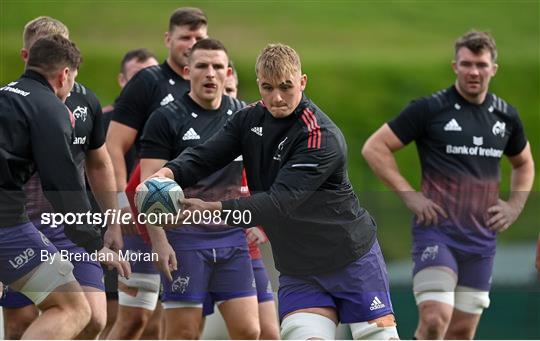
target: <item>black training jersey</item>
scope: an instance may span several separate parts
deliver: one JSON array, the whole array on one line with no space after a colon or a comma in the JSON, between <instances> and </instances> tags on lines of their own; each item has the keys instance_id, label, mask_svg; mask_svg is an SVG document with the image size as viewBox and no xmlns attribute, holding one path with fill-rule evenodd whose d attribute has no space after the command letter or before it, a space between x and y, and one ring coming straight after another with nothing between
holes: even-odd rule
<instances>
[{"instance_id":1,"label":"black training jersey","mask_svg":"<svg viewBox=\"0 0 540 341\"><path fill-rule=\"evenodd\" d=\"M86 154L88 150L92 150L102 147L105 141L105 133L103 121L103 116L100 103L96 96L92 91L81 84L75 83L65 103L72 113L75 123L74 134L71 147L73 156L79 170L80 177L85 181L84 175ZM27 195L27 213L32 221L40 219L42 213L53 211L52 207L43 194L39 177L39 173L35 173L29 181L25 184L24 189Z\"/></svg>"},{"instance_id":2,"label":"black training jersey","mask_svg":"<svg viewBox=\"0 0 540 341\"><path fill-rule=\"evenodd\" d=\"M231 116L246 105L242 101L223 95L220 107L215 110L206 110L200 106L186 93L183 97L155 111L148 120L141 141L141 158L172 160L188 148L196 146L208 140L220 130ZM218 201L241 197L242 164L241 157L236 160L195 183L183 189L186 197L195 197L207 201ZM196 225L173 230L177 233L183 235L183 245L191 249L245 245L245 235L243 231L237 228L219 229Z\"/></svg>"},{"instance_id":3,"label":"black training jersey","mask_svg":"<svg viewBox=\"0 0 540 341\"><path fill-rule=\"evenodd\" d=\"M72 148L75 159L79 166L83 169L83 161L85 160L87 151L99 148L105 143L105 131L103 121L103 115L100 103L96 96L92 91L81 84L76 82L66 101L66 105L71 111L75 119L75 127L74 138L72 144Z\"/></svg>"},{"instance_id":4,"label":"black training jersey","mask_svg":"<svg viewBox=\"0 0 540 341\"><path fill-rule=\"evenodd\" d=\"M389 125L392 130L405 145L415 140L420 158L422 173L422 192L443 207L450 216L450 220L442 225L451 223L447 230L451 234L480 245L487 240L493 240L495 234L486 228L487 208L497 203L500 177L500 160L503 154L510 156L518 155L525 147L527 142L518 113L512 106L494 94L488 93L484 103L477 105L470 103L461 96L454 86L427 97L416 100L409 104Z\"/></svg>"},{"instance_id":5,"label":"black training jersey","mask_svg":"<svg viewBox=\"0 0 540 341\"><path fill-rule=\"evenodd\" d=\"M132 146L126 153L124 156L127 173L127 177L126 180L129 180L132 170L134 169L138 162L137 152L135 146ZM105 136L106 136L111 120L114 115L115 105L109 105L103 112L103 120L104 132ZM116 99L115 102L116 103L118 99Z\"/></svg>"},{"instance_id":6,"label":"black training jersey","mask_svg":"<svg viewBox=\"0 0 540 341\"><path fill-rule=\"evenodd\" d=\"M112 120L116 121L135 129L141 134L145 124L151 113L158 108L172 102L176 99L181 98L190 88L190 82L184 79L173 70L165 61L162 65L148 67L139 71L126 85L122 91L116 103Z\"/></svg>"},{"instance_id":7,"label":"black training jersey","mask_svg":"<svg viewBox=\"0 0 540 341\"><path fill-rule=\"evenodd\" d=\"M0 88L0 227L17 225L29 221L24 207L26 200L23 190L23 186L35 171L39 172L46 197L52 204L56 211L65 214L69 212L82 213L89 211L89 205L81 178L71 152L73 137L72 117L68 109L55 95L47 80L34 71L27 71L18 80ZM65 225L65 233L72 241L90 251L100 249L103 245L99 230L87 225Z\"/></svg>"},{"instance_id":8,"label":"black training jersey","mask_svg":"<svg viewBox=\"0 0 540 341\"><path fill-rule=\"evenodd\" d=\"M185 151L176 159L166 164L173 172L176 180L181 186L190 186L201 178L224 166L242 154L251 194L248 198L231 199L222 202L224 210L250 211L252 218L251 225L263 225L270 240L277 269L283 274L292 275L320 274L341 268L363 255L369 250L376 238L376 227L368 212L360 206L347 175L347 149L344 137L339 129L314 103L305 97L293 113L285 118L275 119L261 101L240 111L228 121L224 127L206 143Z\"/></svg>"}]
</instances>

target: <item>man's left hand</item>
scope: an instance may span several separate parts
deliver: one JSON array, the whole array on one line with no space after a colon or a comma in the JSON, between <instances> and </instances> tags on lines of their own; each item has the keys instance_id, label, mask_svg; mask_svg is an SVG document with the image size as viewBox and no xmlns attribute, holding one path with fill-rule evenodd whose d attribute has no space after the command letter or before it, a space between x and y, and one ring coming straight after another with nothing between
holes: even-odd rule
<instances>
[{"instance_id":1,"label":"man's left hand","mask_svg":"<svg viewBox=\"0 0 540 341\"><path fill-rule=\"evenodd\" d=\"M495 205L488 208L487 212L490 217L487 221L487 224L490 229L499 233L505 231L516 220L521 212L520 208L515 207L507 202L500 199L498 199L498 203Z\"/></svg>"}]
</instances>

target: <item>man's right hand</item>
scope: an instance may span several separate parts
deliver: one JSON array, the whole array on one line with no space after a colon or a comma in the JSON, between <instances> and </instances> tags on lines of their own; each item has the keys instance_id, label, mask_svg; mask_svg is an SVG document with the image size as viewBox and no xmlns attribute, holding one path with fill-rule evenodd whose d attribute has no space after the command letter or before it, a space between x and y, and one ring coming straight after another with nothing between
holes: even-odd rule
<instances>
[{"instance_id":1,"label":"man's right hand","mask_svg":"<svg viewBox=\"0 0 540 341\"><path fill-rule=\"evenodd\" d=\"M172 247L168 242L164 241L165 242L152 243L152 252L157 253L158 257L157 265L159 270L163 272L168 279L168 280L172 282L172 276L171 271L177 270L177 262L176 255Z\"/></svg>"},{"instance_id":2,"label":"man's right hand","mask_svg":"<svg viewBox=\"0 0 540 341\"><path fill-rule=\"evenodd\" d=\"M416 215L417 219L416 221L417 223L425 226L438 225L439 219L439 215L445 218L448 217L446 213L443 208L434 202L430 199L424 196L424 194L420 192L407 192L401 194L407 207Z\"/></svg>"},{"instance_id":3,"label":"man's right hand","mask_svg":"<svg viewBox=\"0 0 540 341\"><path fill-rule=\"evenodd\" d=\"M109 269L115 268L120 276L127 278L131 275L131 270L129 262L120 259L119 255L115 252L104 246L101 250L97 251L98 255L98 259L105 259L104 261L100 261L103 265L108 266Z\"/></svg>"}]
</instances>

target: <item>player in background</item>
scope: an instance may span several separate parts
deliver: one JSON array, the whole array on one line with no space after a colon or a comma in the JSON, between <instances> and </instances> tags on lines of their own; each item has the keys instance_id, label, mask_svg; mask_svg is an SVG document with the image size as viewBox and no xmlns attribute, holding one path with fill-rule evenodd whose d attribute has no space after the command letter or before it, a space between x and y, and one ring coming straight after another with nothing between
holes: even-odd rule
<instances>
[{"instance_id":1,"label":"player in background","mask_svg":"<svg viewBox=\"0 0 540 341\"><path fill-rule=\"evenodd\" d=\"M153 250L158 253L160 269L163 273L163 306L165 311L167 338L198 339L202 320L202 308L208 293L217 303L232 339L257 339L259 335L259 325L255 284L246 238L243 229L195 222L191 226L171 230L166 233L163 229L148 227ZM215 134L236 111L243 107L244 103L223 94L225 79L232 71L228 66L227 50L218 40L204 38L193 46L186 71L191 81L191 90L181 98L153 113L145 128L141 143L141 176L146 177L158 170L167 162L187 148L200 144ZM195 195L210 198L237 197L241 195L242 161L237 160L189 188L184 188L184 193L189 196ZM177 258L180 263L176 266Z\"/></svg>"},{"instance_id":2,"label":"player in background","mask_svg":"<svg viewBox=\"0 0 540 341\"><path fill-rule=\"evenodd\" d=\"M229 61L229 66L232 70L232 74L226 78L224 85L224 94L228 96L233 98L237 98L238 96L238 90L239 80L237 72L232 61Z\"/></svg>"},{"instance_id":3,"label":"player in background","mask_svg":"<svg viewBox=\"0 0 540 341\"><path fill-rule=\"evenodd\" d=\"M249 197L220 201L205 201L193 198L182 200L183 213L198 211L221 215L228 225L248 226L263 225L272 245L276 267L281 274L278 294L281 325L281 337L285 339L334 339L337 322L349 323L354 339L389 339L398 337L390 299L387 275L382 254L377 241L375 222L366 210L360 207L347 174L346 142L339 129L303 92L307 83L307 76L301 73L300 59L295 50L283 44L270 44L261 53L256 62L257 83L263 100L236 113L218 133L204 143L185 151L152 176L163 176L174 179L183 188L187 188L242 155L251 194Z\"/></svg>"},{"instance_id":4,"label":"player in background","mask_svg":"<svg viewBox=\"0 0 540 341\"><path fill-rule=\"evenodd\" d=\"M179 98L189 90L189 82L183 72L191 48L197 41L207 37L207 17L199 8L184 7L174 11L169 20L169 27L165 35L165 44L169 51L168 57L161 65L148 68L136 75L131 81L127 83L115 104L115 110L107 136L107 143L115 169L118 191L123 192L126 186L128 170L125 169L124 155L138 139L149 116L154 110Z\"/></svg>"},{"instance_id":5,"label":"player in background","mask_svg":"<svg viewBox=\"0 0 540 341\"><path fill-rule=\"evenodd\" d=\"M412 101L397 117L385 124L366 141L362 153L377 176L402 199L415 216L413 224L413 288L419 312L419 320L415 335L419 339L473 339L482 311L489 306L489 294L497 235L510 227L520 214L525 204L534 179L534 166L530 149L517 110L495 94L488 92L490 80L497 72L495 40L487 32L471 31L459 38L455 45L455 60L451 63L457 79L453 85L432 95ZM411 141L416 143L421 161L422 175L422 191L416 191L400 173L393 154ZM510 197L506 200L499 199L500 161L504 153L512 166Z\"/></svg>"},{"instance_id":6,"label":"player in background","mask_svg":"<svg viewBox=\"0 0 540 341\"><path fill-rule=\"evenodd\" d=\"M88 88L76 82L65 102L75 118L75 129L71 149L82 178L85 172L95 197L103 210L117 209L113 168L105 144L105 134L103 128L101 107L95 95ZM106 303L102 279L103 273L98 262L84 261L74 261L74 277L79 281L92 310L91 320L79 337L84 338L94 338L103 329L106 319ZM72 253L80 253L85 251L68 240L61 227L55 228L39 222L43 213L54 211L42 191L38 172L24 185L27 196L27 208L30 218L42 233L60 250L66 250ZM2 303L5 308L6 331L9 337L19 338L28 325L37 317L38 311L30 299L19 293L8 291ZM23 46L20 57L26 62L28 60L29 50L35 41L42 37L53 34L60 34L69 39L69 29L58 20L48 17L39 17L32 20L25 25L23 36ZM122 243L120 227L116 224L110 224L104 237L106 246L118 251Z\"/></svg>"},{"instance_id":7,"label":"player in background","mask_svg":"<svg viewBox=\"0 0 540 341\"><path fill-rule=\"evenodd\" d=\"M119 206L124 210L129 210L128 199L125 194L127 177L131 170L126 170L125 155L133 145L138 150L140 137L147 119L154 110L173 101L189 91L189 82L183 72L190 51L195 42L207 37L207 17L199 8L184 7L176 10L170 16L168 30L165 34L165 44L169 51L167 59L160 65L146 68L138 73L126 84L115 104L115 108L107 135L107 145L113 162L119 195ZM152 264L148 263L132 264L134 270L130 280L122 280L119 290L119 308L118 317L108 337L116 339L130 339L139 338L150 318L158 300L159 290L159 273ZM126 250L140 250L144 252L151 251L150 247L137 237L130 238L125 245ZM137 185L140 181L139 174L140 169L135 168L130 180Z\"/></svg>"},{"instance_id":8,"label":"player in background","mask_svg":"<svg viewBox=\"0 0 540 341\"><path fill-rule=\"evenodd\" d=\"M195 339L199 337L202 321L202 308L208 293L218 305L232 339L257 339L260 333L255 284L245 233L242 229L217 224L193 221L186 227L168 230L147 226L153 249L158 255L160 269L163 273L163 303L166 321L166 338L181 339ZM191 82L190 92L166 106L155 111L148 120L141 141L141 177L148 177L187 148L199 145L215 134L236 111L243 107L244 103L223 94L225 80L233 71L229 67L227 51L219 41L212 39L203 39L193 46L185 71ZM240 158L191 186L182 188L186 196L201 196L209 199L241 197L242 163Z\"/></svg>"},{"instance_id":9,"label":"player in background","mask_svg":"<svg viewBox=\"0 0 540 341\"><path fill-rule=\"evenodd\" d=\"M154 66L159 64L154 54L145 48L138 48L126 52L121 61L120 66L120 72L117 79L121 90L135 74L142 69L150 66ZM117 317L118 303L118 276L116 271L104 268L104 280L107 302L107 322L105 327L98 338L102 339L107 339L110 331ZM159 334L160 326L158 306L152 317L140 338L147 339L160 339ZM126 169L132 169L136 161L136 153L135 148L131 148L125 155ZM113 113L114 105L109 105L103 108L105 131L106 133ZM138 234L134 224L122 226L122 232L124 239L129 235Z\"/></svg>"},{"instance_id":10,"label":"player in background","mask_svg":"<svg viewBox=\"0 0 540 341\"><path fill-rule=\"evenodd\" d=\"M28 339L75 338L91 320L91 310L83 292L73 275L73 266L69 261L61 260L57 248L31 223L25 208L26 198L22 187L35 171L39 172L44 193L58 213L86 213L90 208L78 166L72 154L73 130L76 120L64 103L74 84L81 58L78 49L67 39L59 34L37 40L31 47L23 76L0 90L0 118L3 130L0 136L0 180L0 280L15 290L25 294L42 311L21 336ZM70 240L88 252L97 252L98 257L106 257L112 260L105 263L118 269L121 274L129 275L129 265L119 260L118 255L103 245L99 227L87 224L65 224L64 231ZM43 259L44 254L50 255L47 260Z\"/></svg>"},{"instance_id":11,"label":"player in background","mask_svg":"<svg viewBox=\"0 0 540 341\"><path fill-rule=\"evenodd\" d=\"M159 64L154 53L145 48L136 48L125 53L120 64L120 71L117 77L117 81L121 90L123 89L130 79L142 69L150 66L154 66ZM114 109L114 104L110 104L103 108L103 113L111 113Z\"/></svg>"}]
</instances>

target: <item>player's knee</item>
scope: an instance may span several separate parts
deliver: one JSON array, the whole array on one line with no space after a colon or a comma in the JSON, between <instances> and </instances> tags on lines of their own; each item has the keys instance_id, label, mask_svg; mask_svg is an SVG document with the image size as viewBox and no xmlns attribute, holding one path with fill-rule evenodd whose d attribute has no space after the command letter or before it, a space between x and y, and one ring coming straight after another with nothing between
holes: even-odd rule
<instances>
[{"instance_id":1,"label":"player's knee","mask_svg":"<svg viewBox=\"0 0 540 341\"><path fill-rule=\"evenodd\" d=\"M279 329L276 323L261 323L260 339L265 340L276 340L280 339Z\"/></svg>"},{"instance_id":2,"label":"player's knee","mask_svg":"<svg viewBox=\"0 0 540 341\"><path fill-rule=\"evenodd\" d=\"M87 325L90 321L92 316L92 311L90 306L82 293L77 299L72 302L72 304L69 304L67 309L71 315L69 316L76 316L83 326Z\"/></svg>"},{"instance_id":3,"label":"player's knee","mask_svg":"<svg viewBox=\"0 0 540 341\"><path fill-rule=\"evenodd\" d=\"M395 340L399 339L396 326L395 318L393 314L389 314L367 322L363 322L353 323L350 326L351 332L354 340Z\"/></svg>"},{"instance_id":4,"label":"player's knee","mask_svg":"<svg viewBox=\"0 0 540 341\"><path fill-rule=\"evenodd\" d=\"M33 321L33 319L21 319L13 320L5 319L4 331L5 333L5 339L10 340L20 340L22 336L28 327Z\"/></svg>"},{"instance_id":5,"label":"player's knee","mask_svg":"<svg viewBox=\"0 0 540 341\"><path fill-rule=\"evenodd\" d=\"M91 335L95 335L96 336L104 329L107 322L106 314L100 313L98 313L94 311L92 311L89 323L87 325L85 328L85 334Z\"/></svg>"},{"instance_id":6,"label":"player's knee","mask_svg":"<svg viewBox=\"0 0 540 341\"><path fill-rule=\"evenodd\" d=\"M145 309L140 309L134 308L136 309L130 309L127 311L124 309L123 313L118 315L116 323L120 323L124 328L130 328L142 326L146 326L152 315L152 311Z\"/></svg>"},{"instance_id":7,"label":"player's knee","mask_svg":"<svg viewBox=\"0 0 540 341\"><path fill-rule=\"evenodd\" d=\"M260 333L261 333L260 326L256 323L252 323L254 324L246 324L235 328L235 336L240 339L252 340L259 339Z\"/></svg>"},{"instance_id":8,"label":"player's knee","mask_svg":"<svg viewBox=\"0 0 540 341\"><path fill-rule=\"evenodd\" d=\"M284 318L281 324L281 338L285 340L296 340L319 339L323 339L328 340L335 339L336 325L332 320L322 315L311 313L294 313Z\"/></svg>"},{"instance_id":9,"label":"player's knee","mask_svg":"<svg viewBox=\"0 0 540 341\"><path fill-rule=\"evenodd\" d=\"M451 316L447 316L437 311L431 311L429 312L425 312L420 314L420 318L422 326L426 334L426 338L438 338L442 337L447 329Z\"/></svg>"}]
</instances>

